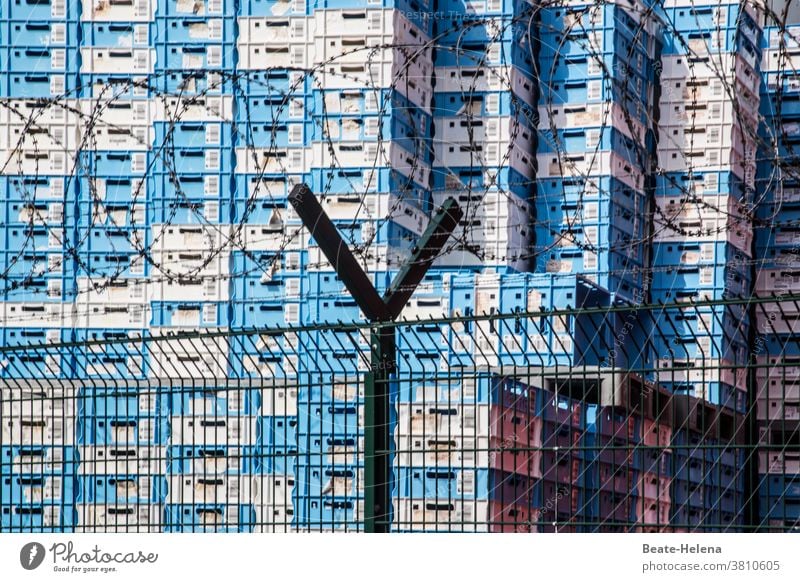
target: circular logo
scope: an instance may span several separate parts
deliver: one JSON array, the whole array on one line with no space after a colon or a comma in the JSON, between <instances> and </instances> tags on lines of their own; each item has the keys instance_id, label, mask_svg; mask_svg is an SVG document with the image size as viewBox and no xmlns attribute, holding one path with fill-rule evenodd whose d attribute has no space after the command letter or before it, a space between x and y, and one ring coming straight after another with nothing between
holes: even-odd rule
<instances>
[{"instance_id":1,"label":"circular logo","mask_svg":"<svg viewBox=\"0 0 800 582\"><path fill-rule=\"evenodd\" d=\"M33 570L41 565L45 557L45 549L43 545L37 542L30 542L23 546L20 552L20 562L23 568L27 570Z\"/></svg>"}]
</instances>

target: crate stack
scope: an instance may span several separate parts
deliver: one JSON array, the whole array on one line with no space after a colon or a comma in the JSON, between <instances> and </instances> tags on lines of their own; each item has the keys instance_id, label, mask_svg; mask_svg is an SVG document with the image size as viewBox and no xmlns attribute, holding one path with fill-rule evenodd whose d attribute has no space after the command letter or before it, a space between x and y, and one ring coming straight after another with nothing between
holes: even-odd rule
<instances>
[{"instance_id":1,"label":"crate stack","mask_svg":"<svg viewBox=\"0 0 800 582\"><path fill-rule=\"evenodd\" d=\"M531 270L534 214L532 200L535 171L536 126L535 115L538 91L535 75L535 33L527 34L534 15L533 5L525 0L484 0L468 3L457 0L446 0L438 4L434 28L436 38L435 71L433 202L438 205L451 196L457 200L464 215L454 233L452 247L435 264L444 269L495 272L500 273Z\"/></svg>"},{"instance_id":2,"label":"crate stack","mask_svg":"<svg viewBox=\"0 0 800 582\"><path fill-rule=\"evenodd\" d=\"M395 531L493 531L510 532L537 531L540 518L540 506L535 497L535 484L542 476L542 419L535 417L538 391L512 379L485 374L479 374L443 385L421 379L403 386L395 431L397 451L395 473L396 482L393 523Z\"/></svg>"},{"instance_id":3,"label":"crate stack","mask_svg":"<svg viewBox=\"0 0 800 582\"><path fill-rule=\"evenodd\" d=\"M647 3L638 1L626 8L616 3L573 3L544 7L540 12L539 68L541 96L539 110L538 171L536 175L536 272L580 274L629 302L642 290L645 255L645 176L651 164L654 75L657 46L657 31Z\"/></svg>"},{"instance_id":4,"label":"crate stack","mask_svg":"<svg viewBox=\"0 0 800 582\"><path fill-rule=\"evenodd\" d=\"M171 386L169 393L170 405L166 492L164 500L164 531L189 532L205 531L222 532L252 531L257 516L254 495L257 487L259 492L266 481L253 478L258 469L255 452L258 441L258 429L262 424L260 392L252 389L231 389L215 390L213 386L179 385ZM269 398L268 405L272 405L275 399Z\"/></svg>"},{"instance_id":5,"label":"crate stack","mask_svg":"<svg viewBox=\"0 0 800 582\"><path fill-rule=\"evenodd\" d=\"M0 174L0 294L0 315L3 321L0 345L9 346L68 341L73 338L72 309L76 284L77 261L73 252L77 216L69 206L75 181L69 178L75 167L74 153L81 125L76 91L80 59L78 40L80 4L65 0L39 3L8 3L0 8L0 153L4 161ZM34 371L42 377L61 378L68 376L71 365L70 355L67 351L49 356L32 353L25 357L11 356L0 365L0 377L16 377ZM51 107L48 100L63 98L63 107Z\"/></svg>"},{"instance_id":6,"label":"crate stack","mask_svg":"<svg viewBox=\"0 0 800 582\"><path fill-rule=\"evenodd\" d=\"M756 249L756 296L763 299L797 292L799 271L797 222L800 217L800 180L797 155L800 115L800 99L794 69L798 63L796 34L800 31L796 25L786 27L783 33L776 27L765 28L763 42L761 112L763 118L757 190L764 196L757 210ZM798 307L793 301L761 303L755 307L758 346L755 391L761 450L759 464L760 517L762 525L770 529L797 528L800 523L800 367L800 350L796 341Z\"/></svg>"},{"instance_id":7,"label":"crate stack","mask_svg":"<svg viewBox=\"0 0 800 582\"><path fill-rule=\"evenodd\" d=\"M75 434L78 452L76 461L78 490L76 501L76 531L160 531L160 525L163 521L163 504L167 489L167 444L169 437L169 397L159 390L133 384L117 388L98 382L85 384L78 391Z\"/></svg>"},{"instance_id":8,"label":"crate stack","mask_svg":"<svg viewBox=\"0 0 800 582\"><path fill-rule=\"evenodd\" d=\"M676 0L664 3L662 16L667 31L661 61L658 150L659 173L655 185L652 300L673 303L749 296L751 281L749 265L752 254L753 231L747 208L752 203L755 184L755 154L758 119L761 28L755 8L736 2L700 3ZM699 309L690 306L665 311L653 339L658 381L677 392L686 393L742 413L747 405L746 376L738 367L746 364L749 321L744 305L733 305Z\"/></svg>"},{"instance_id":9,"label":"crate stack","mask_svg":"<svg viewBox=\"0 0 800 582\"><path fill-rule=\"evenodd\" d=\"M39 385L27 387L7 386L2 389L2 445L0 449L0 470L2 477L0 484L0 528L5 532L50 532L73 531L76 525L76 502L80 489L77 473L78 448L74 438L75 422L75 401L72 389L41 381Z\"/></svg>"},{"instance_id":10,"label":"crate stack","mask_svg":"<svg viewBox=\"0 0 800 582\"><path fill-rule=\"evenodd\" d=\"M127 5L83 2L80 18L80 74L77 94L80 98L79 156L74 173L69 180L69 216L73 211L76 217L74 252L78 265L75 304L75 341L85 342L86 349L75 351L75 374L90 378L114 377L142 379L148 374L148 360L145 346L139 341L150 323L148 278L151 274L146 254L152 241L147 207L153 196L148 164L154 147L154 89L151 85L155 54L153 48L155 2L138 0ZM130 337L129 351L119 344L102 344ZM55 103L50 109L57 110L61 107Z\"/></svg>"},{"instance_id":11,"label":"crate stack","mask_svg":"<svg viewBox=\"0 0 800 582\"><path fill-rule=\"evenodd\" d=\"M312 110L311 79L302 69L311 67L314 51L313 3L242 0L238 5L236 48L238 57L233 99L236 127L235 193L232 201L232 237L235 242L231 290L234 310L232 324L238 327L293 325L299 323L307 316L300 298L308 294L308 263L307 234L288 203L287 197L293 186L302 182L311 183L311 142L314 131L310 116ZM234 349L233 360L245 359L248 369L244 373L258 375L273 368L289 373L280 362L258 361L258 354L252 350L239 353ZM275 338L277 345L284 346L283 339Z\"/></svg>"},{"instance_id":12,"label":"crate stack","mask_svg":"<svg viewBox=\"0 0 800 582\"><path fill-rule=\"evenodd\" d=\"M229 305L230 241L230 192L233 184L234 134L232 97L235 68L236 3L232 0L205 0L198 2L164 0L156 3L152 31L155 63L151 83L155 89L153 131L157 147L149 153L147 165L152 193L147 208L150 237L148 247L152 265L149 285L150 317L149 328L154 333L227 329L231 321ZM175 375L173 370L186 369L180 376L219 377L227 375L228 346L224 340L204 342L202 354L171 353L168 344L154 344L150 356L154 375Z\"/></svg>"},{"instance_id":13,"label":"crate stack","mask_svg":"<svg viewBox=\"0 0 800 582\"><path fill-rule=\"evenodd\" d=\"M675 401L671 409L665 411L673 416L674 422L671 445L672 473L671 493L672 497L671 520L676 525L674 531L725 532L738 530L744 522L744 506L747 500L744 488L745 470L745 450L742 446L745 429L742 416L721 405L710 405L705 400L691 397Z\"/></svg>"}]
</instances>

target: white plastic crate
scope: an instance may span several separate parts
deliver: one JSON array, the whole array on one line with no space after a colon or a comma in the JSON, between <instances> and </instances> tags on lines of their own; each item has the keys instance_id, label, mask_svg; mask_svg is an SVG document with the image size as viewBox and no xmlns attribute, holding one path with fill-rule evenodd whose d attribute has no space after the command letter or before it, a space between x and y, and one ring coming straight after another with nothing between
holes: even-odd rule
<instances>
[{"instance_id":1,"label":"white plastic crate","mask_svg":"<svg viewBox=\"0 0 800 582\"><path fill-rule=\"evenodd\" d=\"M692 383L709 382L721 382L732 386L741 391L747 391L747 369L740 367L736 367L732 362L725 360L700 358L694 361L662 359L658 361L659 368L658 377L661 382L688 382ZM706 324L710 326L708 319L714 320L709 313ZM680 369L685 365L687 369Z\"/></svg>"},{"instance_id":2,"label":"white plastic crate","mask_svg":"<svg viewBox=\"0 0 800 582\"><path fill-rule=\"evenodd\" d=\"M454 434L439 436L435 435L415 436L401 436L396 438L397 449L397 462L399 466L427 466L446 465L481 468L489 467L490 451L490 442L488 437L476 438L466 435Z\"/></svg>"},{"instance_id":3,"label":"white plastic crate","mask_svg":"<svg viewBox=\"0 0 800 582\"><path fill-rule=\"evenodd\" d=\"M753 152L755 147L754 138L744 133L739 123L733 122L703 122L710 118L703 114L696 124L690 121L670 125L666 123L660 125L660 147L683 150L689 153L699 149L735 148L741 151L748 147Z\"/></svg>"},{"instance_id":4,"label":"white plastic crate","mask_svg":"<svg viewBox=\"0 0 800 582\"><path fill-rule=\"evenodd\" d=\"M132 0L132 2L113 2L102 0L82 0L82 20L87 21L98 21L111 22L115 21L132 22L144 22L154 20L157 0Z\"/></svg>"},{"instance_id":5,"label":"white plastic crate","mask_svg":"<svg viewBox=\"0 0 800 582\"><path fill-rule=\"evenodd\" d=\"M87 149L116 151L147 151L153 147L155 134L152 128L145 125L120 125L112 126L105 124L95 124L88 132L88 141L86 145ZM83 131L80 138L85 139Z\"/></svg>"},{"instance_id":6,"label":"white plastic crate","mask_svg":"<svg viewBox=\"0 0 800 582\"><path fill-rule=\"evenodd\" d=\"M9 416L5 414L2 429L2 439L5 444L22 445L54 445L59 446L63 445L70 446L75 442L75 417L42 415L36 416Z\"/></svg>"},{"instance_id":7,"label":"white plastic crate","mask_svg":"<svg viewBox=\"0 0 800 582\"><path fill-rule=\"evenodd\" d=\"M139 532L160 532L163 521L161 506L133 503L131 504L76 504L75 509L78 516L77 531L96 532L134 531Z\"/></svg>"},{"instance_id":8,"label":"white plastic crate","mask_svg":"<svg viewBox=\"0 0 800 582\"><path fill-rule=\"evenodd\" d=\"M30 302L18 303L7 302L0 305L0 321L4 327L22 328L26 327L43 328L73 328L74 306L66 303L34 303Z\"/></svg>"},{"instance_id":9,"label":"white plastic crate","mask_svg":"<svg viewBox=\"0 0 800 582\"><path fill-rule=\"evenodd\" d=\"M451 404L432 402L422 402L411 404L399 404L396 431L399 436L429 436L444 437L452 435L480 438L489 436L489 406L480 404Z\"/></svg>"},{"instance_id":10,"label":"white plastic crate","mask_svg":"<svg viewBox=\"0 0 800 582\"><path fill-rule=\"evenodd\" d=\"M722 100L693 102L684 100L660 104L661 114L659 126L662 134L668 139L676 137L675 131L695 129L708 132L710 128L718 127L725 128L727 134L732 135L732 125L741 130L748 131L757 127L757 102L754 108L741 106L741 100L736 106L732 100Z\"/></svg>"},{"instance_id":11,"label":"white plastic crate","mask_svg":"<svg viewBox=\"0 0 800 582\"><path fill-rule=\"evenodd\" d=\"M292 508L280 504L274 505L259 505L254 505L255 515L255 524L253 528L253 533L287 533L294 530L291 525L294 518L294 512Z\"/></svg>"},{"instance_id":12,"label":"white plastic crate","mask_svg":"<svg viewBox=\"0 0 800 582\"><path fill-rule=\"evenodd\" d=\"M787 266L787 268L777 269L758 270L756 282L756 294L766 296L788 294L800 287L800 270L794 269Z\"/></svg>"},{"instance_id":13,"label":"white plastic crate","mask_svg":"<svg viewBox=\"0 0 800 582\"><path fill-rule=\"evenodd\" d=\"M253 44L265 46L270 45L290 45L303 44L313 46L315 23L313 17L304 16L272 17L242 17L238 19L239 28L238 41L240 50L248 45Z\"/></svg>"},{"instance_id":14,"label":"white plastic crate","mask_svg":"<svg viewBox=\"0 0 800 582\"><path fill-rule=\"evenodd\" d=\"M215 96L207 95L194 98L185 98L170 95L156 100L153 121L163 121L167 122L177 119L186 122L209 121L225 121L229 122L233 120L233 97L229 95L223 95Z\"/></svg>"},{"instance_id":15,"label":"white plastic crate","mask_svg":"<svg viewBox=\"0 0 800 582\"><path fill-rule=\"evenodd\" d=\"M621 132L627 137L633 138L641 143L645 140L646 129L642 123L626 114L621 105L615 102L607 102L603 103L581 104L553 104L539 107L539 118L538 129L548 134L553 126L557 129L567 128L594 127L613 128Z\"/></svg>"},{"instance_id":16,"label":"white plastic crate","mask_svg":"<svg viewBox=\"0 0 800 582\"><path fill-rule=\"evenodd\" d=\"M759 454L759 473L782 474L795 474L800 473L800 453L793 451L780 451L773 450L769 451L761 451Z\"/></svg>"},{"instance_id":17,"label":"white plastic crate","mask_svg":"<svg viewBox=\"0 0 800 582\"><path fill-rule=\"evenodd\" d=\"M763 303L756 311L756 317L758 324L758 329L766 333L789 334L800 333L800 311L793 302L784 302L787 304L769 303Z\"/></svg>"},{"instance_id":18,"label":"white plastic crate","mask_svg":"<svg viewBox=\"0 0 800 582\"><path fill-rule=\"evenodd\" d=\"M25 126L30 119L36 126L47 127L51 125L72 126L78 126L82 124L81 118L79 114L80 108L80 101L76 99L61 99L56 103L44 101L25 99L2 99L3 105L0 109L0 122L3 126L17 124Z\"/></svg>"},{"instance_id":19,"label":"white plastic crate","mask_svg":"<svg viewBox=\"0 0 800 582\"><path fill-rule=\"evenodd\" d=\"M705 148L694 146L690 149L688 146L684 148L665 147L658 150L658 165L666 172L685 172L690 169L694 172L723 171L732 171L745 181L752 180L756 170L755 153L754 149L746 153L735 148Z\"/></svg>"},{"instance_id":20,"label":"white plastic crate","mask_svg":"<svg viewBox=\"0 0 800 582\"><path fill-rule=\"evenodd\" d=\"M757 361L756 377L757 381L757 396L762 397L768 394L770 398L782 398L784 393L791 398L800 398L800 358L786 356L759 357Z\"/></svg>"},{"instance_id":21,"label":"white plastic crate","mask_svg":"<svg viewBox=\"0 0 800 582\"><path fill-rule=\"evenodd\" d=\"M116 303L99 302L95 303L79 301L75 305L74 327L79 328L109 328L113 329L126 328L144 328L150 323L149 306L144 299L134 305L130 302Z\"/></svg>"},{"instance_id":22,"label":"white plastic crate","mask_svg":"<svg viewBox=\"0 0 800 582\"><path fill-rule=\"evenodd\" d=\"M760 83L760 77L751 64L737 54L725 53L711 56L702 56L670 55L662 57L662 79L667 87L675 86L673 80L683 80L700 81L718 79L721 74L725 75L728 86L732 83L742 86L751 93L758 94Z\"/></svg>"},{"instance_id":23,"label":"white plastic crate","mask_svg":"<svg viewBox=\"0 0 800 582\"><path fill-rule=\"evenodd\" d=\"M171 432L173 444L181 443L196 446L204 445L223 446L255 445L256 436L255 417L251 416L174 416L171 420Z\"/></svg>"},{"instance_id":24,"label":"white plastic crate","mask_svg":"<svg viewBox=\"0 0 800 582\"><path fill-rule=\"evenodd\" d=\"M167 467L167 447L155 446L131 446L127 445L109 446L80 445L78 449L80 461L77 472L82 475L101 474L135 474L152 475L165 474Z\"/></svg>"},{"instance_id":25,"label":"white plastic crate","mask_svg":"<svg viewBox=\"0 0 800 582\"><path fill-rule=\"evenodd\" d=\"M197 249L171 250L156 250L152 251L151 257L158 271L172 278L181 277L206 277L223 276L229 274L229 251L210 251L201 247Z\"/></svg>"},{"instance_id":26,"label":"white plastic crate","mask_svg":"<svg viewBox=\"0 0 800 582\"><path fill-rule=\"evenodd\" d=\"M298 392L297 387L290 385L278 385L255 388L260 392L261 400L260 416L297 416L298 412L298 406L297 402Z\"/></svg>"},{"instance_id":27,"label":"white plastic crate","mask_svg":"<svg viewBox=\"0 0 800 582\"><path fill-rule=\"evenodd\" d=\"M266 506L270 505L282 508L292 508L292 495L295 484L295 477L288 475L259 475L253 477L252 492L253 503L257 506Z\"/></svg>"},{"instance_id":28,"label":"white plastic crate","mask_svg":"<svg viewBox=\"0 0 800 582\"><path fill-rule=\"evenodd\" d=\"M151 352L149 373L151 377L196 378L213 379L224 378L227 374L227 352L223 345L206 346L207 349L201 348L199 340L182 340L185 345L181 346L179 342L161 341L150 343ZM187 324L187 328L180 331L190 331L194 326Z\"/></svg>"},{"instance_id":29,"label":"white plastic crate","mask_svg":"<svg viewBox=\"0 0 800 582\"><path fill-rule=\"evenodd\" d=\"M793 421L800 420L800 398L789 399L789 397L777 399L758 399L757 403L758 419L769 421Z\"/></svg>"},{"instance_id":30,"label":"white plastic crate","mask_svg":"<svg viewBox=\"0 0 800 582\"><path fill-rule=\"evenodd\" d=\"M153 73L155 58L155 50L146 48L81 48L81 71L85 73L98 73L102 74L128 72L132 74L146 75Z\"/></svg>"},{"instance_id":31,"label":"white plastic crate","mask_svg":"<svg viewBox=\"0 0 800 582\"><path fill-rule=\"evenodd\" d=\"M271 149L249 148L236 148L236 172L251 174L275 174L306 171L312 164L319 165L319 161L315 159L313 148L283 148L277 147Z\"/></svg>"},{"instance_id":32,"label":"white plastic crate","mask_svg":"<svg viewBox=\"0 0 800 582\"><path fill-rule=\"evenodd\" d=\"M83 116L81 124L86 126L87 120L92 119L93 124L108 129L115 128L119 126L132 128L138 126L150 128L161 105L160 101L145 99L130 99L114 98L114 91L107 91L103 99L81 99L79 105Z\"/></svg>"},{"instance_id":33,"label":"white plastic crate","mask_svg":"<svg viewBox=\"0 0 800 582\"><path fill-rule=\"evenodd\" d=\"M29 147L20 147L0 152L0 175L11 175L34 176L42 174L69 175L74 175L76 167L71 155L62 150L56 151L44 151Z\"/></svg>"},{"instance_id":34,"label":"white plastic crate","mask_svg":"<svg viewBox=\"0 0 800 582\"><path fill-rule=\"evenodd\" d=\"M637 191L642 192L644 185L644 176L642 171L630 162L612 152L592 152L585 154L560 155L554 154L541 154L537 156L539 172L536 178L554 178L594 176L610 176L616 178Z\"/></svg>"}]
</instances>

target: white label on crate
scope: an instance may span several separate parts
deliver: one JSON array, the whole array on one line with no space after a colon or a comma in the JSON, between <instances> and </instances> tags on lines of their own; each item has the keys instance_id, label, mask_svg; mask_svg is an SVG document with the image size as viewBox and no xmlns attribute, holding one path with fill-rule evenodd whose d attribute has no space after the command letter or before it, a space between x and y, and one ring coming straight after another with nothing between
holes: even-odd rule
<instances>
[{"instance_id":1,"label":"white label on crate","mask_svg":"<svg viewBox=\"0 0 800 582\"><path fill-rule=\"evenodd\" d=\"M143 173L146 168L146 153L134 153L131 157L131 173Z\"/></svg>"},{"instance_id":2,"label":"white label on crate","mask_svg":"<svg viewBox=\"0 0 800 582\"><path fill-rule=\"evenodd\" d=\"M222 46L209 46L207 49L207 67L222 67Z\"/></svg>"},{"instance_id":3,"label":"white label on crate","mask_svg":"<svg viewBox=\"0 0 800 582\"><path fill-rule=\"evenodd\" d=\"M602 85L602 80L594 80L587 83L587 100L595 100L600 99L601 95Z\"/></svg>"},{"instance_id":4,"label":"white label on crate","mask_svg":"<svg viewBox=\"0 0 800 582\"><path fill-rule=\"evenodd\" d=\"M147 49L133 51L133 55L134 59L133 68L134 72L149 72L149 50Z\"/></svg>"},{"instance_id":5,"label":"white label on crate","mask_svg":"<svg viewBox=\"0 0 800 582\"><path fill-rule=\"evenodd\" d=\"M209 150L205 152L205 169L213 171L214 170L219 170L220 166L220 150Z\"/></svg>"},{"instance_id":6,"label":"white label on crate","mask_svg":"<svg viewBox=\"0 0 800 582\"><path fill-rule=\"evenodd\" d=\"M217 324L217 307L215 303L203 305L203 311L202 318L204 324L213 325Z\"/></svg>"},{"instance_id":7,"label":"white label on crate","mask_svg":"<svg viewBox=\"0 0 800 582\"><path fill-rule=\"evenodd\" d=\"M54 49L50 55L50 68L56 71L60 71L64 69L67 65L67 51L63 49Z\"/></svg>"},{"instance_id":8,"label":"white label on crate","mask_svg":"<svg viewBox=\"0 0 800 582\"><path fill-rule=\"evenodd\" d=\"M64 18L66 15L66 0L52 0L51 5L51 17L56 18Z\"/></svg>"},{"instance_id":9,"label":"white label on crate","mask_svg":"<svg viewBox=\"0 0 800 582\"><path fill-rule=\"evenodd\" d=\"M148 25L135 25L134 28L134 38L133 42L137 45L145 45L145 46L149 44L149 29Z\"/></svg>"},{"instance_id":10,"label":"white label on crate","mask_svg":"<svg viewBox=\"0 0 800 582\"><path fill-rule=\"evenodd\" d=\"M134 0L134 16L137 18L145 18L150 16L150 12L149 5L150 0Z\"/></svg>"},{"instance_id":11,"label":"white label on crate","mask_svg":"<svg viewBox=\"0 0 800 582\"><path fill-rule=\"evenodd\" d=\"M221 140L221 126L218 124L207 124L205 130L205 143L209 145L219 145Z\"/></svg>"}]
</instances>

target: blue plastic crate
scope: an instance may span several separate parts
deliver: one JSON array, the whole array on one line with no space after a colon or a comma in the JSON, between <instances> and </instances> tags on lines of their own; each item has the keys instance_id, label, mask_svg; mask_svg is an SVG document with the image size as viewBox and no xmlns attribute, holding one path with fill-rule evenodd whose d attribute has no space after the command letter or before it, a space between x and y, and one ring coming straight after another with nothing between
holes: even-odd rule
<instances>
[{"instance_id":1,"label":"blue plastic crate","mask_svg":"<svg viewBox=\"0 0 800 582\"><path fill-rule=\"evenodd\" d=\"M444 465L438 466L413 468L407 467L400 467L396 469L400 497L419 499L468 499L496 501L504 505L517 505L538 507L541 503L541 487L537 481L527 476L486 469L466 469L461 467Z\"/></svg>"},{"instance_id":2,"label":"blue plastic crate","mask_svg":"<svg viewBox=\"0 0 800 582\"><path fill-rule=\"evenodd\" d=\"M248 124L277 124L293 122L301 122L314 112L315 102L313 97L301 91L289 91L266 95L254 95L246 93L236 95L236 122L245 125L241 130L245 130ZM245 75L251 72L241 72Z\"/></svg>"},{"instance_id":3,"label":"blue plastic crate","mask_svg":"<svg viewBox=\"0 0 800 582\"><path fill-rule=\"evenodd\" d=\"M230 123L220 122L192 122L188 121L166 122L153 122L155 133L155 144L165 148L168 152L162 152L161 156L170 156L169 151L172 147L179 148L230 148L233 141L233 131Z\"/></svg>"},{"instance_id":4,"label":"blue plastic crate","mask_svg":"<svg viewBox=\"0 0 800 582\"><path fill-rule=\"evenodd\" d=\"M237 505L213 504L168 504L164 506L165 525L165 532L204 532L209 531L234 533L235 532L250 532L255 522L255 511L253 506L245 504ZM234 511L237 516L231 516Z\"/></svg>"},{"instance_id":5,"label":"blue plastic crate","mask_svg":"<svg viewBox=\"0 0 800 582\"><path fill-rule=\"evenodd\" d=\"M78 53L73 49L49 46L48 47L16 45L0 50L0 65L4 71L14 74L62 74L67 75L71 72L77 73ZM54 51L61 51L64 57L63 66L53 67L54 55L59 55Z\"/></svg>"},{"instance_id":6,"label":"blue plastic crate","mask_svg":"<svg viewBox=\"0 0 800 582\"><path fill-rule=\"evenodd\" d=\"M200 14L196 15L183 12L178 14L158 14L156 20L156 35L151 42L157 46L200 46L208 44L228 45L236 42L236 20L231 13L222 18L218 15L210 14ZM212 21L217 23L212 25L219 28L211 31ZM203 37L204 32L207 36Z\"/></svg>"},{"instance_id":7,"label":"blue plastic crate","mask_svg":"<svg viewBox=\"0 0 800 582\"><path fill-rule=\"evenodd\" d=\"M259 417L256 422L258 444L264 447L280 449L287 448L293 448L297 446L298 438L298 417L269 416L267 417Z\"/></svg>"},{"instance_id":8,"label":"blue plastic crate","mask_svg":"<svg viewBox=\"0 0 800 582\"><path fill-rule=\"evenodd\" d=\"M300 148L309 146L315 138L316 129L313 123L298 121L285 122L249 123L239 128L238 138L240 147L246 147L266 149L273 148Z\"/></svg>"},{"instance_id":9,"label":"blue plastic crate","mask_svg":"<svg viewBox=\"0 0 800 582\"><path fill-rule=\"evenodd\" d=\"M154 327L169 327L174 325L173 316L179 312L198 312L198 318L197 327L227 327L229 319L228 312L228 302L175 302L153 301L151 305L152 318L150 325Z\"/></svg>"},{"instance_id":10,"label":"blue plastic crate","mask_svg":"<svg viewBox=\"0 0 800 582\"><path fill-rule=\"evenodd\" d=\"M278 69L273 69L266 71L240 71L238 81L241 92L236 93L251 97L296 94L301 96L310 94L313 83L308 75L301 74L294 76L288 70Z\"/></svg>"},{"instance_id":11,"label":"blue plastic crate","mask_svg":"<svg viewBox=\"0 0 800 582\"><path fill-rule=\"evenodd\" d=\"M27 17L19 20L10 19L6 16L0 16L0 45L4 51L18 45L29 47L42 47L63 48L75 51L78 43L78 23L73 20L65 21L61 19L36 20Z\"/></svg>"},{"instance_id":12,"label":"blue plastic crate","mask_svg":"<svg viewBox=\"0 0 800 582\"><path fill-rule=\"evenodd\" d=\"M164 17L173 17L178 19L191 18L194 14L186 12L185 5L178 0L160 0L156 4L156 8L155 15L157 19ZM225 0L217 4L220 10L211 12L206 1L202 10L198 15L202 15L211 18L220 18L229 19L236 16L236 10L238 3L230 0Z\"/></svg>"},{"instance_id":13,"label":"blue plastic crate","mask_svg":"<svg viewBox=\"0 0 800 582\"><path fill-rule=\"evenodd\" d=\"M224 177L232 171L232 161L229 149L224 149L219 146L207 147L195 147L181 146L177 144L173 147L167 144L154 162L152 172L157 177L161 175L171 176L175 173L182 174L220 175L220 186L224 185Z\"/></svg>"},{"instance_id":14,"label":"blue plastic crate","mask_svg":"<svg viewBox=\"0 0 800 582\"><path fill-rule=\"evenodd\" d=\"M172 94L179 94L185 97L210 96L222 94L227 95L234 93L235 78L232 70L221 71L220 69L207 68L190 70L191 69L161 71L151 80L151 84L157 93L166 92Z\"/></svg>"},{"instance_id":15,"label":"blue plastic crate","mask_svg":"<svg viewBox=\"0 0 800 582\"><path fill-rule=\"evenodd\" d=\"M78 257L78 277L107 278L140 278L148 275L150 270L149 264L141 259L138 251L130 252L99 252L95 253L83 252Z\"/></svg>"},{"instance_id":16,"label":"blue plastic crate","mask_svg":"<svg viewBox=\"0 0 800 582\"><path fill-rule=\"evenodd\" d=\"M706 507L705 485L700 481L686 480L679 477L673 478L671 489L671 500L673 505L682 506L689 506L699 508Z\"/></svg>"},{"instance_id":17,"label":"blue plastic crate","mask_svg":"<svg viewBox=\"0 0 800 582\"><path fill-rule=\"evenodd\" d=\"M80 25L83 46L118 48L119 47L149 47L154 40L155 28L154 23L142 22L104 21L95 21L89 22L83 21Z\"/></svg>"},{"instance_id":18,"label":"blue plastic crate","mask_svg":"<svg viewBox=\"0 0 800 582\"><path fill-rule=\"evenodd\" d=\"M759 488L762 498L766 498L768 496L772 498L795 498L800 499L800 475L796 474L763 474L759 476Z\"/></svg>"},{"instance_id":19,"label":"blue plastic crate","mask_svg":"<svg viewBox=\"0 0 800 582\"><path fill-rule=\"evenodd\" d=\"M287 447L279 448L274 446L260 445L253 448L253 453L255 462L253 472L257 474L295 475L295 466L301 455L298 451L298 447Z\"/></svg>"},{"instance_id":20,"label":"blue plastic crate","mask_svg":"<svg viewBox=\"0 0 800 582\"><path fill-rule=\"evenodd\" d=\"M77 518L74 505L70 503L62 504L49 504L45 503L27 504L4 504L0 505L0 529L4 532L26 532L53 533L74 531Z\"/></svg>"},{"instance_id":21,"label":"blue plastic crate","mask_svg":"<svg viewBox=\"0 0 800 582\"><path fill-rule=\"evenodd\" d=\"M329 435L350 437L363 434L363 407L348 403L333 403L321 404L313 403L300 403L298 411L298 433L302 435L322 436Z\"/></svg>"},{"instance_id":22,"label":"blue plastic crate","mask_svg":"<svg viewBox=\"0 0 800 582\"><path fill-rule=\"evenodd\" d=\"M790 498L778 499L774 498L769 500L761 499L762 508L760 513L768 519L796 520L800 519L800 499L796 498Z\"/></svg>"},{"instance_id":23,"label":"blue plastic crate","mask_svg":"<svg viewBox=\"0 0 800 582\"><path fill-rule=\"evenodd\" d=\"M43 350L33 353L27 352L14 352L5 354L6 364L0 371L0 377L7 378L54 378L67 379L73 377L68 354L52 356Z\"/></svg>"},{"instance_id":24,"label":"blue plastic crate","mask_svg":"<svg viewBox=\"0 0 800 582\"><path fill-rule=\"evenodd\" d=\"M156 475L123 474L107 475L89 474L80 476L81 488L81 498L78 502L104 504L126 504L130 503L145 504L163 503L167 494L167 481L165 477Z\"/></svg>"},{"instance_id":25,"label":"blue plastic crate","mask_svg":"<svg viewBox=\"0 0 800 582\"><path fill-rule=\"evenodd\" d=\"M6 72L0 73L0 98L27 99L66 97L74 97L78 86L76 77L62 72L52 73L41 71L33 71L29 72Z\"/></svg>"},{"instance_id":26,"label":"blue plastic crate","mask_svg":"<svg viewBox=\"0 0 800 582\"><path fill-rule=\"evenodd\" d=\"M327 529L346 529L352 531L363 528L363 524L358 523L364 519L364 515L358 515L359 506L357 497L335 497L323 498L302 496L295 499L295 518L293 525L298 527L307 526L314 530Z\"/></svg>"},{"instance_id":27,"label":"blue plastic crate","mask_svg":"<svg viewBox=\"0 0 800 582\"><path fill-rule=\"evenodd\" d=\"M295 495L312 497L323 499L330 495L343 495L352 496L363 495L364 481L363 473L364 467L362 462L357 465L325 465L321 466L309 465L302 465L297 467L297 475L295 491ZM398 493L396 481L392 489L394 494Z\"/></svg>"},{"instance_id":28,"label":"blue plastic crate","mask_svg":"<svg viewBox=\"0 0 800 582\"><path fill-rule=\"evenodd\" d=\"M285 312L285 304L280 301L236 301L231 304L232 310L231 325L238 328L263 327L282 327L286 325Z\"/></svg>"}]
</instances>

